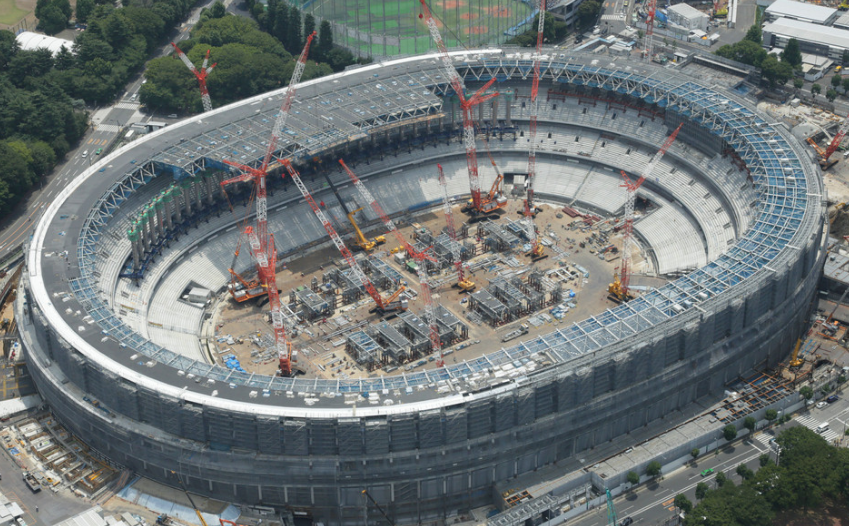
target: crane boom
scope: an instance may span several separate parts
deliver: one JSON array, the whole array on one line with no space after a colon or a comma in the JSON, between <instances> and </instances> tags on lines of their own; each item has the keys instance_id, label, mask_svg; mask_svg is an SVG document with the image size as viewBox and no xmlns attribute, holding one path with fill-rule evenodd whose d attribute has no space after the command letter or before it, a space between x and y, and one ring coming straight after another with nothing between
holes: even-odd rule
<instances>
[{"instance_id":1,"label":"crane boom","mask_svg":"<svg viewBox=\"0 0 849 526\"><path fill-rule=\"evenodd\" d=\"M355 187L366 202L370 204L373 209L381 219L389 232L391 232L405 249L408 255L413 256L416 252L410 244L404 239L403 235L399 232L394 223L384 211L380 205L371 193L356 175L345 163L341 158L339 162L350 178Z\"/></svg>"},{"instance_id":2,"label":"crane boom","mask_svg":"<svg viewBox=\"0 0 849 526\"><path fill-rule=\"evenodd\" d=\"M254 179L256 190L256 230L263 252L268 247L267 230L267 195L266 178L269 163L276 148L277 143L287 120L296 89L304 70L310 46L315 35L314 31L307 38L301 54L296 64L286 92L286 96L273 126L270 140L261 164L259 168L253 168L226 160L224 162L232 166L239 168L244 172L240 175L221 182L222 187L238 182L246 181L250 179Z\"/></svg>"},{"instance_id":3,"label":"crane boom","mask_svg":"<svg viewBox=\"0 0 849 526\"><path fill-rule=\"evenodd\" d=\"M473 210L478 212L482 210L481 188L478 170L475 135L475 120L472 114L472 108L476 105L495 97L498 93L483 95L495 81L495 76L481 88L471 98L466 98L465 89L463 82L454 66L426 0L420 0L424 12L418 16L424 19L433 40L439 50L443 73L448 79L460 102L463 118L463 140L466 153L471 192L473 204Z\"/></svg>"},{"instance_id":4,"label":"crane boom","mask_svg":"<svg viewBox=\"0 0 849 526\"><path fill-rule=\"evenodd\" d=\"M464 282L464 274L460 251L457 245L457 240L452 209L447 189L447 184L444 175L442 166L437 163L439 185L442 189L443 205L443 209L446 220L446 226L449 237L452 242L452 255L454 260L454 264L457 269L458 279L458 283Z\"/></svg>"},{"instance_id":5,"label":"crane boom","mask_svg":"<svg viewBox=\"0 0 849 526\"><path fill-rule=\"evenodd\" d=\"M195 504L193 499L188 491L179 474L174 471L170 473L174 474L178 481L181 488L185 494L189 501L191 506L195 512L202 525L203 526L208 526L208 524Z\"/></svg>"},{"instance_id":6,"label":"crane boom","mask_svg":"<svg viewBox=\"0 0 849 526\"><path fill-rule=\"evenodd\" d=\"M534 207L534 183L535 177L537 140L536 142L537 122L539 109L538 96L544 27L546 8L546 0L539 0L539 10L538 31L536 45L536 51L533 62L534 70L532 85L530 107L529 134L528 182L527 193L527 203L532 212Z\"/></svg>"},{"instance_id":7,"label":"crane boom","mask_svg":"<svg viewBox=\"0 0 849 526\"><path fill-rule=\"evenodd\" d=\"M356 280L360 283L375 302L381 311L386 311L393 310L393 306L387 304L362 270L351 252L346 246L325 215L317 204L307 188L302 181L298 172L288 159L280 159L280 161L319 220L334 244L340 252L350 268Z\"/></svg>"},{"instance_id":8,"label":"crane boom","mask_svg":"<svg viewBox=\"0 0 849 526\"><path fill-rule=\"evenodd\" d=\"M199 71L181 49L173 42L171 44L180 59L197 78L199 85L204 112L211 111L212 107L211 99L206 84L206 79L209 74L217 64L207 67L209 60L210 50L208 49L204 58L201 69Z\"/></svg>"},{"instance_id":9,"label":"crane boom","mask_svg":"<svg viewBox=\"0 0 849 526\"><path fill-rule=\"evenodd\" d=\"M626 182L620 186L625 187L628 193L625 205L624 219L622 259L620 277L622 299L627 298L631 272L630 265L630 250L632 242L636 190L642 185L646 178L650 177L664 155L674 142L683 125L682 122L665 141L661 147L650 160L639 179L635 182L630 179L624 171L620 172Z\"/></svg>"}]
</instances>

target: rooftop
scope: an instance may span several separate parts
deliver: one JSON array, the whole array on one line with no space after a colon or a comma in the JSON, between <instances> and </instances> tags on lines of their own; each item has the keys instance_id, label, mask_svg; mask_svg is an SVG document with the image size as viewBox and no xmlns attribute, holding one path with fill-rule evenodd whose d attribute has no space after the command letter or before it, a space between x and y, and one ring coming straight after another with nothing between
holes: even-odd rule
<instances>
[{"instance_id":1,"label":"rooftop","mask_svg":"<svg viewBox=\"0 0 849 526\"><path fill-rule=\"evenodd\" d=\"M764 26L763 31L791 38L840 48L849 49L849 31L786 18L779 18L779 19Z\"/></svg>"},{"instance_id":2,"label":"rooftop","mask_svg":"<svg viewBox=\"0 0 849 526\"><path fill-rule=\"evenodd\" d=\"M672 6L668 8L668 12L674 12L683 16L689 19L700 17L707 17L707 14L689 5L684 3L680 3Z\"/></svg>"},{"instance_id":3,"label":"rooftop","mask_svg":"<svg viewBox=\"0 0 849 526\"><path fill-rule=\"evenodd\" d=\"M766 15L776 17L788 17L811 21L820 24L825 24L838 11L835 9L816 5L809 3L798 2L793 0L775 0L770 6L766 8Z\"/></svg>"}]
</instances>

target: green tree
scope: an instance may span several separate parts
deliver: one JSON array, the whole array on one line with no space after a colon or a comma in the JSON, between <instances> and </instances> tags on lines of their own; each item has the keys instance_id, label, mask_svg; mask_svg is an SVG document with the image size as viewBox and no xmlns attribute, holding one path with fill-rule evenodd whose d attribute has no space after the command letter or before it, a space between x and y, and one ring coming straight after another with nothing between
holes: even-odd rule
<instances>
[{"instance_id":1,"label":"green tree","mask_svg":"<svg viewBox=\"0 0 849 526\"><path fill-rule=\"evenodd\" d=\"M320 25L319 28L318 40L316 50L316 56L317 60L324 61L333 48L333 40L332 29L329 21L323 20Z\"/></svg>"},{"instance_id":2,"label":"green tree","mask_svg":"<svg viewBox=\"0 0 849 526\"><path fill-rule=\"evenodd\" d=\"M799 67L803 63L798 40L794 38L790 38L781 55L782 60L794 67Z\"/></svg>"},{"instance_id":3,"label":"green tree","mask_svg":"<svg viewBox=\"0 0 849 526\"><path fill-rule=\"evenodd\" d=\"M849 50L844 50L842 57L842 63L845 64L849 63Z\"/></svg>"},{"instance_id":4,"label":"green tree","mask_svg":"<svg viewBox=\"0 0 849 526\"><path fill-rule=\"evenodd\" d=\"M723 436L726 441L731 441L735 439L737 435L737 431L736 426L732 424L727 424L723 429Z\"/></svg>"},{"instance_id":5,"label":"green tree","mask_svg":"<svg viewBox=\"0 0 849 526\"><path fill-rule=\"evenodd\" d=\"M751 416L749 416L744 419L744 427L748 430L750 434L754 432L757 422L755 418Z\"/></svg>"},{"instance_id":6,"label":"green tree","mask_svg":"<svg viewBox=\"0 0 849 526\"><path fill-rule=\"evenodd\" d=\"M821 389L821 393L824 395L828 394L832 389L832 386L829 384L825 384Z\"/></svg>"},{"instance_id":7,"label":"green tree","mask_svg":"<svg viewBox=\"0 0 849 526\"><path fill-rule=\"evenodd\" d=\"M744 480L749 480L754 476L754 472L744 464L740 464L736 469L736 473Z\"/></svg>"},{"instance_id":8,"label":"green tree","mask_svg":"<svg viewBox=\"0 0 849 526\"><path fill-rule=\"evenodd\" d=\"M65 29L67 25L68 18L64 16L61 10L55 6L51 5L44 9L43 16L39 19L39 23L38 27L42 29L47 35L54 35Z\"/></svg>"},{"instance_id":9,"label":"green tree","mask_svg":"<svg viewBox=\"0 0 849 526\"><path fill-rule=\"evenodd\" d=\"M774 409L769 409L765 411L765 419L769 422L771 423L777 419L778 415L777 411Z\"/></svg>"},{"instance_id":10,"label":"green tree","mask_svg":"<svg viewBox=\"0 0 849 526\"><path fill-rule=\"evenodd\" d=\"M693 510L693 505L691 501L683 494L678 494L674 499L674 505L686 514L688 514Z\"/></svg>"},{"instance_id":11,"label":"green tree","mask_svg":"<svg viewBox=\"0 0 849 526\"><path fill-rule=\"evenodd\" d=\"M772 462L770 457L768 453L764 453L766 454L762 454L758 457L759 461L759 467L763 467L771 463Z\"/></svg>"},{"instance_id":12,"label":"green tree","mask_svg":"<svg viewBox=\"0 0 849 526\"><path fill-rule=\"evenodd\" d=\"M828 101L832 102L836 99L838 95L836 90L832 89L828 89L826 92L826 97Z\"/></svg>"},{"instance_id":13,"label":"green tree","mask_svg":"<svg viewBox=\"0 0 849 526\"><path fill-rule=\"evenodd\" d=\"M75 12L75 16L78 23L85 23L87 20L89 15L94 8L95 4L94 0L77 0L76 5Z\"/></svg>"},{"instance_id":14,"label":"green tree","mask_svg":"<svg viewBox=\"0 0 849 526\"><path fill-rule=\"evenodd\" d=\"M693 448L690 453L694 461L697 459L700 454L700 448Z\"/></svg>"},{"instance_id":15,"label":"green tree","mask_svg":"<svg viewBox=\"0 0 849 526\"><path fill-rule=\"evenodd\" d=\"M699 482L696 486L695 491L695 497L698 501L704 499L707 494L709 490L708 484L703 482Z\"/></svg>"},{"instance_id":16,"label":"green tree","mask_svg":"<svg viewBox=\"0 0 849 526\"><path fill-rule=\"evenodd\" d=\"M630 470L627 474L626 478L627 482L633 486L639 484L640 479L639 475L635 472Z\"/></svg>"},{"instance_id":17,"label":"green tree","mask_svg":"<svg viewBox=\"0 0 849 526\"><path fill-rule=\"evenodd\" d=\"M296 7L292 6L289 11L288 24L288 32L286 46L287 50L294 55L300 53L304 41L302 35L302 19L300 10Z\"/></svg>"},{"instance_id":18,"label":"green tree","mask_svg":"<svg viewBox=\"0 0 849 526\"><path fill-rule=\"evenodd\" d=\"M316 26L315 19L313 15L308 12L304 17L304 30L303 28L304 42L306 38L316 30Z\"/></svg>"},{"instance_id":19,"label":"green tree","mask_svg":"<svg viewBox=\"0 0 849 526\"><path fill-rule=\"evenodd\" d=\"M806 385L802 387L799 391L800 395L806 400L811 400L814 394L812 387ZM814 83L811 88L811 93L815 95L821 93L821 89L820 84Z\"/></svg>"},{"instance_id":20,"label":"green tree","mask_svg":"<svg viewBox=\"0 0 849 526\"><path fill-rule=\"evenodd\" d=\"M728 482L727 479L726 475L721 471L716 471L715 481L718 487L722 487Z\"/></svg>"},{"instance_id":21,"label":"green tree","mask_svg":"<svg viewBox=\"0 0 849 526\"><path fill-rule=\"evenodd\" d=\"M793 74L792 66L788 63L784 61L778 61L774 55L769 55L761 62L760 66L763 79L766 80L771 88L785 84L791 78Z\"/></svg>"},{"instance_id":22,"label":"green tree","mask_svg":"<svg viewBox=\"0 0 849 526\"><path fill-rule=\"evenodd\" d=\"M595 22L601 10L601 3L595 0L586 0L580 4L577 15L578 25L583 28L591 27Z\"/></svg>"},{"instance_id":23,"label":"green tree","mask_svg":"<svg viewBox=\"0 0 849 526\"><path fill-rule=\"evenodd\" d=\"M748 30L744 38L746 40L753 42L758 45L762 45L762 31L760 25L754 23Z\"/></svg>"},{"instance_id":24,"label":"green tree","mask_svg":"<svg viewBox=\"0 0 849 526\"><path fill-rule=\"evenodd\" d=\"M661 474L662 466L659 461L650 461L646 468L646 473L649 477L654 478L658 477Z\"/></svg>"},{"instance_id":25,"label":"green tree","mask_svg":"<svg viewBox=\"0 0 849 526\"><path fill-rule=\"evenodd\" d=\"M804 86L804 82L803 79L799 78L795 78L793 81L794 86L796 90L800 90Z\"/></svg>"},{"instance_id":26,"label":"green tree","mask_svg":"<svg viewBox=\"0 0 849 526\"><path fill-rule=\"evenodd\" d=\"M838 385L840 385L846 382L846 376L844 375L840 375L837 380ZM847 80L849 80L848 78Z\"/></svg>"},{"instance_id":27,"label":"green tree","mask_svg":"<svg viewBox=\"0 0 849 526\"><path fill-rule=\"evenodd\" d=\"M842 83L842 79L841 75L837 74L835 74L831 79L831 85L835 88L836 88L840 87Z\"/></svg>"},{"instance_id":28,"label":"green tree","mask_svg":"<svg viewBox=\"0 0 849 526\"><path fill-rule=\"evenodd\" d=\"M210 9L210 17L214 19L218 19L223 18L227 14L226 9L223 3L219 0L217 0Z\"/></svg>"}]
</instances>

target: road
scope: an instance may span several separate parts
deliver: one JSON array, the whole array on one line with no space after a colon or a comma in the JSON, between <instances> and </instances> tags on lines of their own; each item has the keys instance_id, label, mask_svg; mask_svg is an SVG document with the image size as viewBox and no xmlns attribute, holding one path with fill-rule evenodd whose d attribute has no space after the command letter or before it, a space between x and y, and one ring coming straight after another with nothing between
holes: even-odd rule
<instances>
[{"instance_id":1,"label":"road","mask_svg":"<svg viewBox=\"0 0 849 526\"><path fill-rule=\"evenodd\" d=\"M830 441L844 434L849 420L849 401L842 399L838 402L803 413L784 425L776 427L774 431L757 432L752 440L739 441L721 450L717 453L712 452L698 459L695 464L686 466L664 475L662 481L642 485L632 492L627 493L613 500L620 520L630 516L636 524L647 526L661 524L676 512L672 502L676 495L684 493L692 502L696 503L695 488L700 481L714 488L715 473L721 470L731 480L738 484L742 481L735 471L740 464L744 464L755 472L759 469L759 456L768 453L775 461L775 453L769 445L769 440L786 428L802 425L813 430L822 422L829 422L831 429L822 434L825 439ZM567 522L568 526L607 526L607 513L603 506ZM702 478L701 473L709 468L715 472Z\"/></svg>"}]
</instances>

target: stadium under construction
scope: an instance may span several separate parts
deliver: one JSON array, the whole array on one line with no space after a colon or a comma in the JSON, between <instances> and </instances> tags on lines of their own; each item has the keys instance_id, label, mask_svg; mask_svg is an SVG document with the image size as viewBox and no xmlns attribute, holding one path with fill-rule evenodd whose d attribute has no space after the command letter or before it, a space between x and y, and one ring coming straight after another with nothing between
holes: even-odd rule
<instances>
[{"instance_id":1,"label":"stadium under construction","mask_svg":"<svg viewBox=\"0 0 849 526\"><path fill-rule=\"evenodd\" d=\"M417 308L386 321L354 326L341 341L366 364L377 355L386 367L356 375L278 376L218 365L208 357L210 298L227 296L239 215L250 215L250 184L222 189L220 183L240 173L225 160L254 166L261 158L286 89L236 103L159 130L106 156L68 185L45 211L29 244L16 313L30 372L54 414L71 432L120 466L169 485L176 470L190 491L223 500L297 510L327 524L364 524L363 489L398 524L437 521L494 502L497 483L585 455L588 450L649 425L665 429L677 423L666 416L695 401L719 402L729 382L786 359L803 328L826 255L825 193L820 170L806 149L782 125L770 122L717 71L695 63L668 68L626 60L550 53L542 61L535 192L540 203L614 218L627 202L619 170L638 175L671 133L683 123L676 141L637 195L653 205L632 227L647 262L657 275L676 276L628 301L529 337L488 345L473 356L437 367L404 370L399 348L427 347L427 335L415 333ZM302 83L275 153L290 160L327 214L344 218L343 203L363 208L362 224L379 221L336 161L344 158L392 218L441 209L443 187L456 207L470 197L459 106L434 54L376 63ZM480 149L485 138L503 173L526 174L530 58L515 49L492 49L451 54L455 66L471 90L493 79L500 95L474 109ZM465 340L467 330L488 331L563 299L540 275L504 278L466 295L481 324L439 306L444 346ZM308 254L333 247L296 186L278 175L269 178L268 220L282 267ZM315 324L361 297L342 270L322 268L317 279L283 291L290 328L301 315ZM421 242L440 247L440 265L450 267L455 249L470 260L508 251L523 235L506 220L470 225L467 240L453 243L434 230ZM388 292L399 287L396 262L365 264ZM349 290L344 303L322 303ZM445 186L439 185L436 164L444 169ZM254 265L243 257L241 273Z\"/></svg>"}]
</instances>

